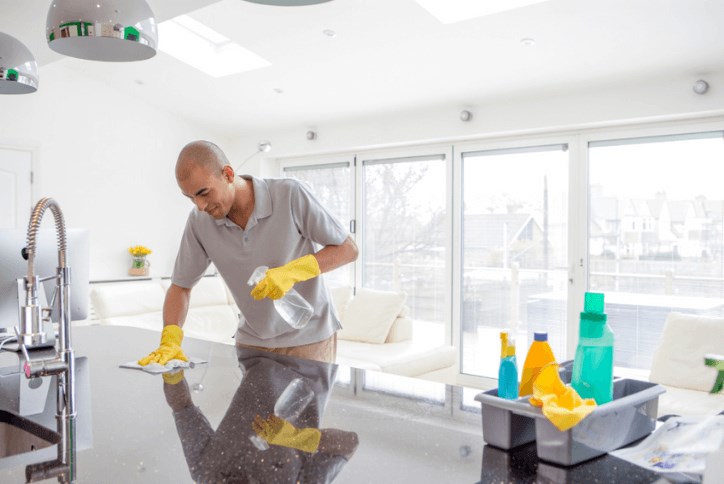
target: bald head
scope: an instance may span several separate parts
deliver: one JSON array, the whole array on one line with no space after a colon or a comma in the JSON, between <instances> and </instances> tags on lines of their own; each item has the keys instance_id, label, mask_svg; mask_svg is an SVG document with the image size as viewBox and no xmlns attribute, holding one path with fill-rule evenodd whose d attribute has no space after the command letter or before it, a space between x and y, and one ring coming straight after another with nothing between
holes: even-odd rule
<instances>
[{"instance_id":1,"label":"bald head","mask_svg":"<svg viewBox=\"0 0 724 484\"><path fill-rule=\"evenodd\" d=\"M175 170L177 180L184 180L197 168L201 168L210 173L221 173L224 166L229 164L228 160L222 150L215 144L210 141L199 140L188 143L181 151L178 157Z\"/></svg>"}]
</instances>

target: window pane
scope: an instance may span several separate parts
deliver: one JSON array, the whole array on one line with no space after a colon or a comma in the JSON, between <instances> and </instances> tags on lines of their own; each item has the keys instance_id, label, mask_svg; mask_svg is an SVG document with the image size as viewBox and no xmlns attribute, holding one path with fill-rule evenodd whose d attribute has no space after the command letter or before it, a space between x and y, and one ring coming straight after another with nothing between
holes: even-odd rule
<instances>
[{"instance_id":1,"label":"window pane","mask_svg":"<svg viewBox=\"0 0 724 484\"><path fill-rule=\"evenodd\" d=\"M724 140L721 133L705 133L698 136L663 137L594 144L589 148L590 171L589 289L604 293L609 323L615 335L615 365L633 368L650 368L653 354L667 314L672 311L720 316L724 315L724 233L722 226L724 207L720 173L724 162Z\"/></svg>"},{"instance_id":2,"label":"window pane","mask_svg":"<svg viewBox=\"0 0 724 484\"><path fill-rule=\"evenodd\" d=\"M461 409L477 413L481 413L481 403L474 399L476 396L485 391L483 390L476 389L464 387L462 389L462 396Z\"/></svg>"},{"instance_id":3,"label":"window pane","mask_svg":"<svg viewBox=\"0 0 724 484\"><path fill-rule=\"evenodd\" d=\"M413 337L417 343L435 346L445 343L444 331L446 291L445 263L446 177L444 155L433 157L367 161L363 162L363 213L362 280L363 287L391 291L405 291L413 325Z\"/></svg>"},{"instance_id":4,"label":"window pane","mask_svg":"<svg viewBox=\"0 0 724 484\"><path fill-rule=\"evenodd\" d=\"M554 146L470 153L463 153L463 218L461 338L461 367L463 373L497 378L500 354L499 331L508 330L515 334L517 351L522 364L534 331L548 331L550 346L559 360L564 356L567 288L568 155L563 146Z\"/></svg>"},{"instance_id":5,"label":"window pane","mask_svg":"<svg viewBox=\"0 0 724 484\"><path fill-rule=\"evenodd\" d=\"M353 200L350 168L350 164L346 162L327 165L317 165L306 167L288 167L283 169L285 176L301 180L311 187L312 192L326 209L330 211L344 226L348 227L349 221L353 219L352 200ZM323 275L330 286L354 286L354 264L348 264Z\"/></svg>"}]
</instances>

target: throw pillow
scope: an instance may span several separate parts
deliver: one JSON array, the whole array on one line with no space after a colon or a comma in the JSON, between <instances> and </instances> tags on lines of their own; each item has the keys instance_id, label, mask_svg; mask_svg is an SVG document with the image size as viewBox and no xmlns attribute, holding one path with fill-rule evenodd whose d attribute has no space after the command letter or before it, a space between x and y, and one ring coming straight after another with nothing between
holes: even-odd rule
<instances>
[{"instance_id":1,"label":"throw pillow","mask_svg":"<svg viewBox=\"0 0 724 484\"><path fill-rule=\"evenodd\" d=\"M393 323L401 311L406 299L406 293L400 293L362 288L358 290L347 307L344 314L343 329L338 333L338 337L342 339L362 342L382 344L386 339Z\"/></svg>"}]
</instances>

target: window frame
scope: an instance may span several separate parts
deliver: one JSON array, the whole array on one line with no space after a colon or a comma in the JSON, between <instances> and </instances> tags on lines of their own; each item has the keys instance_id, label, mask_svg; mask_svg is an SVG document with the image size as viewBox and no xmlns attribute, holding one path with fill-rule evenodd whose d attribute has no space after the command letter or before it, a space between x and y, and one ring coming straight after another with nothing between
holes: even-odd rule
<instances>
[{"instance_id":1,"label":"window frame","mask_svg":"<svg viewBox=\"0 0 724 484\"><path fill-rule=\"evenodd\" d=\"M493 378L462 373L460 362L463 357L460 342L462 326L463 237L463 210L462 206L463 186L463 158L465 154L483 151L524 149L557 145L568 145L569 188L575 172L573 166L575 162L572 152L572 146L576 141L575 136L555 133L548 135L503 137L457 143L454 145L455 157L455 170L454 191L455 197L454 226L454 259L453 266L456 272L453 277L454 323L453 339L458 355L458 365L457 380L464 385L480 387L487 390L497 387L497 379ZM569 302L568 318L570 318L570 299L578 284L572 284L569 270L568 298ZM568 228L572 227L572 199L569 191L568 206ZM568 237L568 264L570 268L572 255L571 232L569 228ZM569 328L570 324L566 324L566 350L570 339ZM522 360L527 349L519 348L518 353L522 366Z\"/></svg>"}]
</instances>

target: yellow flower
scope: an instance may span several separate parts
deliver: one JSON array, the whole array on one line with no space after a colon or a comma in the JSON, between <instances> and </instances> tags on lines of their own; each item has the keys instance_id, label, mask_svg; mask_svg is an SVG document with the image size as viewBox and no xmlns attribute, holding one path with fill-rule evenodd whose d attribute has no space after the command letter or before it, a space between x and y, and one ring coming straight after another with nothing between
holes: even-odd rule
<instances>
[{"instance_id":1,"label":"yellow flower","mask_svg":"<svg viewBox=\"0 0 724 484\"><path fill-rule=\"evenodd\" d=\"M141 245L140 245L129 247L128 250L131 255L136 257L148 255L152 253L151 249Z\"/></svg>"}]
</instances>

